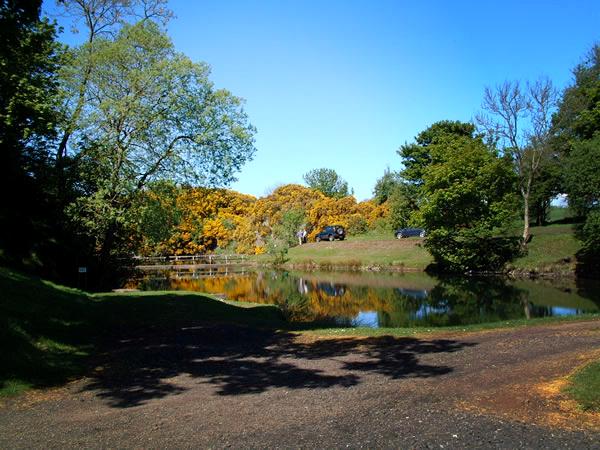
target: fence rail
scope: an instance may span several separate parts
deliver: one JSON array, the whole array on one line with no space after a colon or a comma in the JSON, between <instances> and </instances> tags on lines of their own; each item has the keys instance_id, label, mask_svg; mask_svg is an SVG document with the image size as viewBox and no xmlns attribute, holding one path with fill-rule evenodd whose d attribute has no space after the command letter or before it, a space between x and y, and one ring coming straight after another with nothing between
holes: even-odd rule
<instances>
[{"instance_id":1,"label":"fence rail","mask_svg":"<svg viewBox=\"0 0 600 450\"><path fill-rule=\"evenodd\" d=\"M150 257L134 256L132 259L134 266L139 269L150 268L156 268L157 266L170 267L180 267L185 266L186 268L199 267L224 266L243 265L247 265L249 262L247 255L229 254L230 255L210 254L205 255L184 255L162 256Z\"/></svg>"}]
</instances>

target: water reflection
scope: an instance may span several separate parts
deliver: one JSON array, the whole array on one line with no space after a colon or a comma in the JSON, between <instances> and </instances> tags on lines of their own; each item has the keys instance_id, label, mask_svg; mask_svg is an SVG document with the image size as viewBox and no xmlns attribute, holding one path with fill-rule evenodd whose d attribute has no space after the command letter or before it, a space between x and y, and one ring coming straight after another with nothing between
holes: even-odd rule
<instances>
[{"instance_id":1,"label":"water reflection","mask_svg":"<svg viewBox=\"0 0 600 450\"><path fill-rule=\"evenodd\" d=\"M557 287L547 283L527 281L508 282L500 278L435 278L422 274L303 273L297 272L263 271L233 274L215 273L198 272L183 272L149 273L130 281L127 286L145 290L191 290L221 295L232 300L278 305L291 322L315 322L344 327L380 327L445 326L492 322L512 319L570 315L599 311L598 285L586 285L584 290L569 279Z\"/></svg>"}]
</instances>

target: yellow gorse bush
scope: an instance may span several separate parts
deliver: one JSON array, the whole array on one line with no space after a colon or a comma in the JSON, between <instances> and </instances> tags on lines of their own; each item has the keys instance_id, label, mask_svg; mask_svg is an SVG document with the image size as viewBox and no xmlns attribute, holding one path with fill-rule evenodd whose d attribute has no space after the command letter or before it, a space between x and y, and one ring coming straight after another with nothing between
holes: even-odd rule
<instances>
[{"instance_id":1,"label":"yellow gorse bush","mask_svg":"<svg viewBox=\"0 0 600 450\"><path fill-rule=\"evenodd\" d=\"M306 219L305 225L311 240L326 225L341 225L351 232L360 232L373 227L377 221L388 216L389 208L386 203L378 205L372 200L357 203L354 197L350 196L338 199L327 197L317 190L294 184L279 186L270 195L257 199L252 196L225 189L195 188L181 188L176 200L176 207L180 212L179 222L174 226L170 237L151 249L147 249L147 253L186 255L207 253L220 249L226 249L233 252L249 254L260 254L265 252L265 243L273 231L273 227L280 223L285 213L289 211L302 211ZM160 200L157 193L149 193L150 198Z\"/></svg>"}]
</instances>

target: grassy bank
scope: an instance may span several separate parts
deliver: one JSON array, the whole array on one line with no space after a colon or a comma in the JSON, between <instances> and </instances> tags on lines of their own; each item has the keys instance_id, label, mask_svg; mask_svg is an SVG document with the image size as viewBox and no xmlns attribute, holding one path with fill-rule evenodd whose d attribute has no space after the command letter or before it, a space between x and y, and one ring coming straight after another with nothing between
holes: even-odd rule
<instances>
[{"instance_id":1,"label":"grassy bank","mask_svg":"<svg viewBox=\"0 0 600 450\"><path fill-rule=\"evenodd\" d=\"M419 238L395 239L391 233L373 231L357 236L348 236L346 240L342 241L311 243L291 248L288 254L288 266L321 269L339 268L344 269L382 269L423 271L433 260L423 245L423 240ZM549 225L531 228L532 239L528 245L527 254L515 260L508 266L508 270L517 273L546 273L566 275L573 274L577 263L576 254L581 245L574 235L573 224L563 223L565 212L558 208L554 215L557 220Z\"/></svg>"},{"instance_id":2,"label":"grassy bank","mask_svg":"<svg viewBox=\"0 0 600 450\"><path fill-rule=\"evenodd\" d=\"M413 238L399 240L391 236L376 232L358 236L349 236L345 241L310 243L290 249L288 255L289 259L288 264L297 267L307 267L325 269L339 267L352 269L365 268L376 268L387 269L392 268L423 271L432 262L432 258L422 245L423 239Z\"/></svg>"},{"instance_id":3,"label":"grassy bank","mask_svg":"<svg viewBox=\"0 0 600 450\"><path fill-rule=\"evenodd\" d=\"M569 395L577 401L582 410L587 411L600 412L600 361L596 361L586 366L574 374L569 380L569 384L565 390Z\"/></svg>"},{"instance_id":4,"label":"grassy bank","mask_svg":"<svg viewBox=\"0 0 600 450\"><path fill-rule=\"evenodd\" d=\"M531 231L532 239L528 246L528 250L527 255L517 259L511 264L511 268L521 271L537 273L551 272L558 273L574 273L576 262L576 254L580 247L580 243L575 237L572 224L552 224L542 227L532 227Z\"/></svg>"},{"instance_id":5,"label":"grassy bank","mask_svg":"<svg viewBox=\"0 0 600 450\"><path fill-rule=\"evenodd\" d=\"M84 373L90 357L98 351L104 341L145 328L168 327L200 321L238 323L279 327L284 323L280 311L272 306L239 305L198 294L166 292L91 295L87 293L30 277L4 269L0 269L0 353L3 359L0 369L0 395L15 394L31 387L46 387L61 384Z\"/></svg>"}]
</instances>

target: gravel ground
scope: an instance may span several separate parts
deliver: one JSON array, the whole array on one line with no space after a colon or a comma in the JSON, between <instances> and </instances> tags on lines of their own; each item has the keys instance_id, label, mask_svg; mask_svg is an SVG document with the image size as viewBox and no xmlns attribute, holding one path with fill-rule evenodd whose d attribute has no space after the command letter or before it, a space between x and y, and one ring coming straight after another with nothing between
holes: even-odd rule
<instances>
[{"instance_id":1,"label":"gravel ground","mask_svg":"<svg viewBox=\"0 0 600 450\"><path fill-rule=\"evenodd\" d=\"M182 329L160 330L112 342L88 376L61 388L34 392L0 403L0 448L376 448L600 448L600 414L582 413L559 392L566 375L585 362L600 357L600 321L583 322L476 333L427 336L419 338L322 338L229 326L200 325Z\"/></svg>"}]
</instances>

